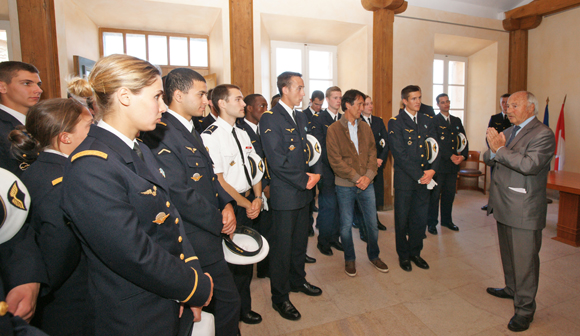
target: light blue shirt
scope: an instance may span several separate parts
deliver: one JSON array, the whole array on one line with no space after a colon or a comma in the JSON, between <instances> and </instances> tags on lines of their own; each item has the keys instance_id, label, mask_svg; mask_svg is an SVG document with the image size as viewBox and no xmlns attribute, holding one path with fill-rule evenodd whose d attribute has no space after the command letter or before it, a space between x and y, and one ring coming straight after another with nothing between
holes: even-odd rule
<instances>
[{"instance_id":1,"label":"light blue shirt","mask_svg":"<svg viewBox=\"0 0 580 336\"><path fill-rule=\"evenodd\" d=\"M354 144L358 154L359 150L358 143L358 124L359 120L357 119L355 119L355 125L352 125L351 122L347 121L348 128L351 140Z\"/></svg>"},{"instance_id":2,"label":"light blue shirt","mask_svg":"<svg viewBox=\"0 0 580 336\"><path fill-rule=\"evenodd\" d=\"M527 119L519 125L516 125L520 127L516 133L515 132L514 139L520 131L536 117L536 115L533 115L533 116ZM497 151L500 151L498 150L504 147L504 146L501 147L497 149L496 153L490 152L490 159L493 159L496 155Z\"/></svg>"}]
</instances>

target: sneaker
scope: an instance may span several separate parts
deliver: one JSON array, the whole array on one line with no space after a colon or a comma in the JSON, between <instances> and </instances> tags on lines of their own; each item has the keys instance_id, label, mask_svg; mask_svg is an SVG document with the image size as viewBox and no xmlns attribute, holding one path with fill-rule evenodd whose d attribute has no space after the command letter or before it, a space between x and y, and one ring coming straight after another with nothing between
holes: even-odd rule
<instances>
[{"instance_id":1,"label":"sneaker","mask_svg":"<svg viewBox=\"0 0 580 336\"><path fill-rule=\"evenodd\" d=\"M375 268L381 272L386 273L389 271L388 266L379 258L370 262L375 266Z\"/></svg>"},{"instance_id":2,"label":"sneaker","mask_svg":"<svg viewBox=\"0 0 580 336\"><path fill-rule=\"evenodd\" d=\"M353 277L357 275L356 267L355 266L355 261L345 261L345 272L348 276Z\"/></svg>"}]
</instances>

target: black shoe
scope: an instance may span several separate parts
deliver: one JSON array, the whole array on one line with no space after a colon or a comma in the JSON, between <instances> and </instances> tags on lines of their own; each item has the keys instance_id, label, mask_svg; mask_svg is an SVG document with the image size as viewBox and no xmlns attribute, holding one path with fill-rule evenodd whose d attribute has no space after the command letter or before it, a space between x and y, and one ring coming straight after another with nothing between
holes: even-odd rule
<instances>
[{"instance_id":1,"label":"black shoe","mask_svg":"<svg viewBox=\"0 0 580 336\"><path fill-rule=\"evenodd\" d=\"M316 259L308 256L307 254L305 257L305 263L316 263Z\"/></svg>"},{"instance_id":2,"label":"black shoe","mask_svg":"<svg viewBox=\"0 0 580 336\"><path fill-rule=\"evenodd\" d=\"M318 242L317 247L319 250L323 255L332 256L333 254L332 249L331 251L330 245L324 246Z\"/></svg>"},{"instance_id":3,"label":"black shoe","mask_svg":"<svg viewBox=\"0 0 580 336\"><path fill-rule=\"evenodd\" d=\"M433 227L429 226L427 230L430 234L435 235L439 234L438 233L436 228L434 225Z\"/></svg>"},{"instance_id":4,"label":"black shoe","mask_svg":"<svg viewBox=\"0 0 580 336\"><path fill-rule=\"evenodd\" d=\"M486 290L488 294L489 294L499 298L510 299L514 300L514 296L513 295L509 295L505 290L505 288L494 288L490 287Z\"/></svg>"},{"instance_id":5,"label":"black shoe","mask_svg":"<svg viewBox=\"0 0 580 336\"><path fill-rule=\"evenodd\" d=\"M402 259L404 260L399 260L400 267L405 271L410 272L412 270L412 266L409 259Z\"/></svg>"},{"instance_id":6,"label":"black shoe","mask_svg":"<svg viewBox=\"0 0 580 336\"><path fill-rule=\"evenodd\" d=\"M301 319L301 315L289 300L288 300L279 304L273 303L272 302L272 306L283 318L294 321Z\"/></svg>"},{"instance_id":7,"label":"black shoe","mask_svg":"<svg viewBox=\"0 0 580 336\"><path fill-rule=\"evenodd\" d=\"M344 251L342 244L338 241L332 241L334 242L330 242L329 245L330 247L334 247L336 250L340 251Z\"/></svg>"},{"instance_id":8,"label":"black shoe","mask_svg":"<svg viewBox=\"0 0 580 336\"><path fill-rule=\"evenodd\" d=\"M387 230L386 226L383 225L378 219L377 217L377 225L378 229L382 231L386 231Z\"/></svg>"},{"instance_id":9,"label":"black shoe","mask_svg":"<svg viewBox=\"0 0 580 336\"><path fill-rule=\"evenodd\" d=\"M419 256L411 256L410 259L417 267L424 269L429 269L429 266L426 261Z\"/></svg>"},{"instance_id":10,"label":"black shoe","mask_svg":"<svg viewBox=\"0 0 580 336\"><path fill-rule=\"evenodd\" d=\"M368 241L366 237L366 236L361 235L360 238L363 242L368 243Z\"/></svg>"},{"instance_id":11,"label":"black shoe","mask_svg":"<svg viewBox=\"0 0 580 336\"><path fill-rule=\"evenodd\" d=\"M301 292L309 296L318 296L322 294L322 290L318 287L311 284L307 282L306 282L301 286L296 288L292 288L291 291L294 292Z\"/></svg>"},{"instance_id":12,"label":"black shoe","mask_svg":"<svg viewBox=\"0 0 580 336\"><path fill-rule=\"evenodd\" d=\"M453 231L459 231L459 229L456 225L452 223L447 223L449 224L440 224L443 226L448 228Z\"/></svg>"},{"instance_id":13,"label":"black shoe","mask_svg":"<svg viewBox=\"0 0 580 336\"><path fill-rule=\"evenodd\" d=\"M263 321L261 315L253 311L251 311L246 314L245 314L240 317L240 321L241 321L247 324L258 324Z\"/></svg>"},{"instance_id":14,"label":"black shoe","mask_svg":"<svg viewBox=\"0 0 580 336\"><path fill-rule=\"evenodd\" d=\"M511 318L509 323L508 324L508 329L514 332L519 332L524 331L528 329L530 324L533 320L533 317L527 317L521 316L516 314Z\"/></svg>"},{"instance_id":15,"label":"black shoe","mask_svg":"<svg viewBox=\"0 0 580 336\"><path fill-rule=\"evenodd\" d=\"M487 203L486 206L485 204L482 208L481 206L481 210L487 211L488 207Z\"/></svg>"}]
</instances>

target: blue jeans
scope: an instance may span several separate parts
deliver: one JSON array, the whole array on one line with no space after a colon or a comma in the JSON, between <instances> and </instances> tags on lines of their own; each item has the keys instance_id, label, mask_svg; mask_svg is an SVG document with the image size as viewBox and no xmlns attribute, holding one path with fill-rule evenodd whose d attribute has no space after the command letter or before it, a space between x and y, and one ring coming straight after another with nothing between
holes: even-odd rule
<instances>
[{"instance_id":1,"label":"blue jeans","mask_svg":"<svg viewBox=\"0 0 580 336\"><path fill-rule=\"evenodd\" d=\"M341 240L344 250L345 261L355 261L356 257L352 237L352 226L354 214L354 208L355 200L358 201L363 217L362 226L364 224L368 242L367 245L367 253L369 260L373 261L379 258L378 235L376 204L373 184L371 183L366 190L362 190L357 187L348 187L336 186L336 191L340 214L340 220L341 226L340 230Z\"/></svg>"}]
</instances>

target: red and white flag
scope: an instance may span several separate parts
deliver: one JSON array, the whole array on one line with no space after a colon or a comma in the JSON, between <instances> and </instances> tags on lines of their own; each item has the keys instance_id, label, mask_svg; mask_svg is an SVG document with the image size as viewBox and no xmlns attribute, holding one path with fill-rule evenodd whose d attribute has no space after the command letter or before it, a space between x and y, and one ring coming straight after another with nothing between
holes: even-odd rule
<instances>
[{"instance_id":1,"label":"red and white flag","mask_svg":"<svg viewBox=\"0 0 580 336\"><path fill-rule=\"evenodd\" d=\"M566 95L560 112L557 124L555 135L556 141L555 158L555 162L554 171L564 171L565 153L565 132L564 111L564 107L566 99Z\"/></svg>"}]
</instances>

